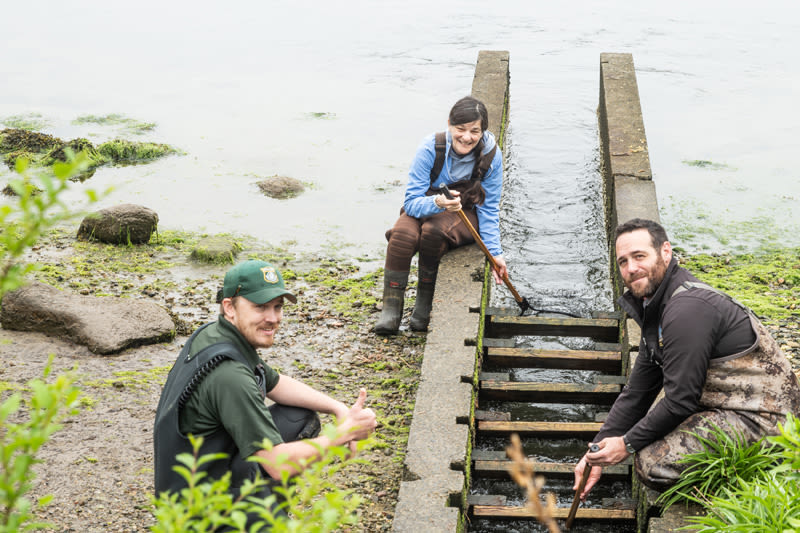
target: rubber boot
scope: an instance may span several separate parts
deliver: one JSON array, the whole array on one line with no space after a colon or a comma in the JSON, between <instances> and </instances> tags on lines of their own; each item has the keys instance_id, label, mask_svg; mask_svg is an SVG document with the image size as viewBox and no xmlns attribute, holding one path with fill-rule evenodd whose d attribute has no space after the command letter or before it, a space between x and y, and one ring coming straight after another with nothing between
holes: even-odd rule
<instances>
[{"instance_id":1,"label":"rubber boot","mask_svg":"<svg viewBox=\"0 0 800 533\"><path fill-rule=\"evenodd\" d=\"M395 335L399 328L402 316L405 289L407 284L408 276L409 272L402 272L386 270L384 274L384 287L382 312L374 329L375 333L379 335Z\"/></svg>"},{"instance_id":2,"label":"rubber boot","mask_svg":"<svg viewBox=\"0 0 800 533\"><path fill-rule=\"evenodd\" d=\"M436 275L437 271L427 271L420 268L415 306L410 321L410 327L412 331L422 332L427 331L430 317L435 286Z\"/></svg>"}]
</instances>

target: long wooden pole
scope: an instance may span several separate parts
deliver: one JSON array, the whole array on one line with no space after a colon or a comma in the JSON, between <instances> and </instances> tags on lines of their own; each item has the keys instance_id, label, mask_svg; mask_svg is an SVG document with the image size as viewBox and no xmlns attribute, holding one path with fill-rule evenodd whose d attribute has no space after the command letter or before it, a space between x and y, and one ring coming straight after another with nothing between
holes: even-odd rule
<instances>
[{"instance_id":1,"label":"long wooden pole","mask_svg":"<svg viewBox=\"0 0 800 533\"><path fill-rule=\"evenodd\" d=\"M482 240L479 234L467 217L463 210L459 209L457 213L468 229L483 252L486 256L494 270L497 271L497 264L494 258ZM514 297L518 304L522 303L523 299L513 286L509 278L507 273L503 273L502 279Z\"/></svg>"},{"instance_id":2,"label":"long wooden pole","mask_svg":"<svg viewBox=\"0 0 800 533\"><path fill-rule=\"evenodd\" d=\"M572 504L566 519L565 528L570 529L574 520L580 501L580 495L584 489L592 469L592 465L586 464L583 473L581 480L575 494Z\"/></svg>"}]
</instances>

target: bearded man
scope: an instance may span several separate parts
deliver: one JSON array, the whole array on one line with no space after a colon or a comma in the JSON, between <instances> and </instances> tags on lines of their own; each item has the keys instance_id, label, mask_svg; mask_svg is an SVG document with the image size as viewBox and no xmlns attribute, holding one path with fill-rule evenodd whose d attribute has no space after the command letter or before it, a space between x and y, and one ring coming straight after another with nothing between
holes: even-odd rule
<instances>
[{"instance_id":1,"label":"bearded man","mask_svg":"<svg viewBox=\"0 0 800 533\"><path fill-rule=\"evenodd\" d=\"M675 483L686 466L677 462L682 456L702 450L702 445L692 433L704 435L713 424L724 430L741 433L749 443L767 435L775 435L787 412L797 413L800 408L800 387L789 362L771 336L750 310L727 295L700 282L686 270L678 266L663 226L651 220L633 219L616 228L615 242L617 266L628 291L619 299L620 306L641 328L641 339L635 365L627 383L593 442L599 446L599 451L586 453L575 469L575 491L587 463L596 467L617 464L635 452L634 465L639 478L651 488L662 490ZM602 468L593 468L581 496L585 497L600 478ZM652 406L663 387L664 398Z\"/></svg>"}]
</instances>

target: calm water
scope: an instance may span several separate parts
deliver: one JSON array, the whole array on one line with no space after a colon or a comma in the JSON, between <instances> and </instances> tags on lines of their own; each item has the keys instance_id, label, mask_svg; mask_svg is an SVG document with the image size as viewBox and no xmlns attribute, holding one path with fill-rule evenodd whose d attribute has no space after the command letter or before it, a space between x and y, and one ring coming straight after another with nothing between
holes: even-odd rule
<instances>
[{"instance_id":1,"label":"calm water","mask_svg":"<svg viewBox=\"0 0 800 533\"><path fill-rule=\"evenodd\" d=\"M392 224L400 207L407 167L422 136L444 128L449 105L469 91L479 49L510 50L511 104L507 178L502 230L512 275L521 293L547 299L573 298L577 310L599 309L608 305L600 203L592 198L599 190L596 114L600 52L631 52L634 56L652 162L664 220L677 242L691 249L753 247L765 236L800 245L797 228L800 181L792 156L797 144L800 22L789 14L790 2L765 2L739 7L726 2L673 2L662 5L588 2L397 2L157 2L146 0L127 5L89 0L41 6L33 1L3 4L0 118L38 113L48 132L63 137L86 136L96 143L120 134L113 126L72 126L78 115L120 113L158 126L140 139L169 143L187 152L149 165L102 169L83 186L117 189L102 204L141 203L159 212L161 228L250 234L274 244L291 243L302 249L337 249L382 263L385 229ZM292 176L312 185L300 198L280 201L261 196L254 183L273 174ZM710 160L712 167L699 168L683 161ZM716 233L693 232L692 227L712 228ZM758 217L755 228L741 225Z\"/></svg>"}]
</instances>

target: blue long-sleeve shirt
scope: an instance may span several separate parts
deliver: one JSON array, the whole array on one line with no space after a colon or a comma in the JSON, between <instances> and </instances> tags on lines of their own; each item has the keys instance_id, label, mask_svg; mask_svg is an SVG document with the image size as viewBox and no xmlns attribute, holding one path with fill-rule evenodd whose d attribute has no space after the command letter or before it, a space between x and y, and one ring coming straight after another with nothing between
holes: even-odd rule
<instances>
[{"instance_id":1,"label":"blue long-sleeve shirt","mask_svg":"<svg viewBox=\"0 0 800 533\"><path fill-rule=\"evenodd\" d=\"M406 214L416 218L420 218L443 212L434 202L434 196L425 196L431 185L430 174L435 158L435 133L425 138L417 150L409 172L409 179L405 194L404 207ZM499 205L502 191L503 175L501 150L497 150L491 164L482 182L486 195L484 203L476 207L480 236L487 248L493 256L502 255L499 226ZM448 185L469 178L472 173L475 155L471 153L465 156L460 156L452 151L452 140L449 130L446 135L445 161L440 175L433 183L434 189L444 184ZM497 144L491 132L485 131L483 135L484 144L483 153L489 152Z\"/></svg>"}]
</instances>

